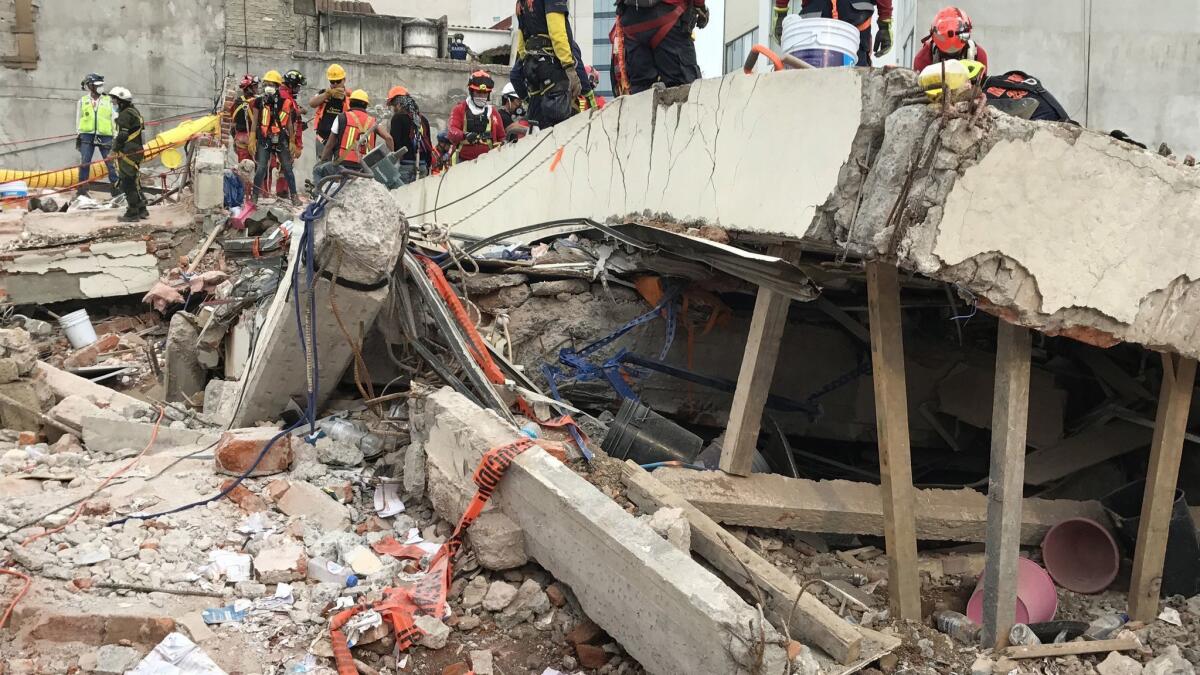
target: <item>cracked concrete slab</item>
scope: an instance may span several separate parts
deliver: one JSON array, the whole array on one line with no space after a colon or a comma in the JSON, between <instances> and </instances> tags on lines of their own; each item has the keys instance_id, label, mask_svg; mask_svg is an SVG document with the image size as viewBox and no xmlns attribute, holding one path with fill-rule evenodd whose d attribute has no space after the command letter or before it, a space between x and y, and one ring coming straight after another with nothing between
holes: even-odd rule
<instances>
[{"instance_id":1,"label":"cracked concrete slab","mask_svg":"<svg viewBox=\"0 0 1200 675\"><path fill-rule=\"evenodd\" d=\"M881 257L937 280L953 283L976 298L982 310L1053 335L1065 335L1100 347L1128 341L1200 358L1200 261L1192 253L1196 236L1189 217L1200 207L1200 172L1096 132L1058 124L1024 121L964 102L943 108L924 104L911 71L846 69L725 76L675 90L631 96L450 170L444 177L417 182L393 193L403 211L419 221L451 223L463 234L484 236L523 225L584 216L603 222L647 217L720 226L733 233L766 234L844 249L857 257Z\"/></svg>"}]
</instances>

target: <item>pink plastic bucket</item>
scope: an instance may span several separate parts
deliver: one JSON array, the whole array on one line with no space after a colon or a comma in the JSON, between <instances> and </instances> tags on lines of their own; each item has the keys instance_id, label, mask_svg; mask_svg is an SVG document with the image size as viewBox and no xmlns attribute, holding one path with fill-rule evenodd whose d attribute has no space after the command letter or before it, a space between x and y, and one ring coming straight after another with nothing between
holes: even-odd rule
<instances>
[{"instance_id":1,"label":"pink plastic bucket","mask_svg":"<svg viewBox=\"0 0 1200 675\"><path fill-rule=\"evenodd\" d=\"M1039 623L1053 620L1056 614L1058 601L1054 582L1048 573L1034 561L1021 557L1018 563L1018 579L1016 613L1016 622L1026 624ZM969 619L978 624L983 624L983 576L981 575L978 583L968 603L966 614Z\"/></svg>"},{"instance_id":2,"label":"pink plastic bucket","mask_svg":"<svg viewBox=\"0 0 1200 675\"><path fill-rule=\"evenodd\" d=\"M1114 580L1118 573L1120 564L1120 553L1114 538L1102 524L1087 518L1072 518L1057 524L1048 531L1042 543L1043 559L1047 571L1058 585L1078 593L1098 593L1107 588Z\"/></svg>"}]
</instances>

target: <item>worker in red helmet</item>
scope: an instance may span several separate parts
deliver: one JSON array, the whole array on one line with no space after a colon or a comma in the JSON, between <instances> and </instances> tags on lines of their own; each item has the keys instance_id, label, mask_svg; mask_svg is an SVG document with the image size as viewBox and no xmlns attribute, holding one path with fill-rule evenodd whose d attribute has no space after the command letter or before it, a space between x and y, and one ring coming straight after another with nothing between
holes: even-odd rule
<instances>
[{"instance_id":1,"label":"worker in red helmet","mask_svg":"<svg viewBox=\"0 0 1200 675\"><path fill-rule=\"evenodd\" d=\"M930 34L924 40L921 48L914 57L913 69L920 72L931 64L957 59L966 59L980 62L985 67L979 76L980 81L987 76L988 57L986 50L972 39L972 22L969 16L961 9L951 6L940 10L936 15L931 26Z\"/></svg>"},{"instance_id":2,"label":"worker in red helmet","mask_svg":"<svg viewBox=\"0 0 1200 675\"><path fill-rule=\"evenodd\" d=\"M503 142L505 138L504 122L498 110L491 102L490 98L495 86L493 78L486 71L480 70L471 74L468 84L468 98L454 107L451 113L448 126L448 137L454 148L451 154L451 164L474 159L486 153Z\"/></svg>"},{"instance_id":3,"label":"worker in red helmet","mask_svg":"<svg viewBox=\"0 0 1200 675\"><path fill-rule=\"evenodd\" d=\"M873 64L872 57L878 58L890 53L894 44L893 0L801 0L799 14L803 17L810 17L840 20L854 25L860 32L860 42L857 54L857 66L869 67ZM774 34L777 40L781 40L783 19L787 15L791 0L775 0ZM879 18L878 28L872 41L872 31L876 10Z\"/></svg>"},{"instance_id":4,"label":"worker in red helmet","mask_svg":"<svg viewBox=\"0 0 1200 675\"><path fill-rule=\"evenodd\" d=\"M257 103L257 91L259 83L258 77L246 73L239 85L240 93L239 98L233 101L228 112L231 122L230 131L236 156L239 161L248 159L253 160L256 152L255 142L256 136L253 131L257 117L256 107Z\"/></svg>"}]
</instances>

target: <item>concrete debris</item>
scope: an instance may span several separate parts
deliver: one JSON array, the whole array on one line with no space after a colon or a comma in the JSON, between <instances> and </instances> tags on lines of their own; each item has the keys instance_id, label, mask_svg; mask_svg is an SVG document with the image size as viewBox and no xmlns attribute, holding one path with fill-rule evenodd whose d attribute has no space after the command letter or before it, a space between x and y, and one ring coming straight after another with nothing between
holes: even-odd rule
<instances>
[{"instance_id":1,"label":"concrete debris","mask_svg":"<svg viewBox=\"0 0 1200 675\"><path fill-rule=\"evenodd\" d=\"M0 329L0 374L6 372L15 373L10 379L0 377L0 384L13 381L18 377L25 377L31 373L38 359L38 353L28 332L22 329L12 328L8 329Z\"/></svg>"},{"instance_id":2,"label":"concrete debris","mask_svg":"<svg viewBox=\"0 0 1200 675\"><path fill-rule=\"evenodd\" d=\"M1146 675L1192 675L1196 672L1194 664L1183 658L1178 645L1173 644L1166 647L1164 652L1146 664L1142 672Z\"/></svg>"},{"instance_id":3,"label":"concrete debris","mask_svg":"<svg viewBox=\"0 0 1200 675\"><path fill-rule=\"evenodd\" d=\"M287 491L277 502L277 506L283 513L293 517L302 517L326 531L330 532L346 530L350 524L350 513L346 506L339 503L319 488L307 482L292 481Z\"/></svg>"},{"instance_id":4,"label":"concrete debris","mask_svg":"<svg viewBox=\"0 0 1200 675\"><path fill-rule=\"evenodd\" d=\"M491 650L471 650L469 654L472 670L477 675L495 675L494 666L494 659Z\"/></svg>"},{"instance_id":5,"label":"concrete debris","mask_svg":"<svg viewBox=\"0 0 1200 675\"><path fill-rule=\"evenodd\" d=\"M476 576L471 579L464 588L461 600L463 607L468 609L480 606L488 593L489 589L489 585L485 577L481 576Z\"/></svg>"},{"instance_id":6,"label":"concrete debris","mask_svg":"<svg viewBox=\"0 0 1200 675\"><path fill-rule=\"evenodd\" d=\"M649 517L649 526L656 533L668 540L671 544L685 553L691 554L691 530L690 525L684 514L682 509L670 508L661 508Z\"/></svg>"},{"instance_id":7,"label":"concrete debris","mask_svg":"<svg viewBox=\"0 0 1200 675\"><path fill-rule=\"evenodd\" d=\"M164 383L166 400L172 402L194 401L199 393L204 391L207 379L204 368L198 359L196 345L199 335L199 327L195 316L181 311L172 316L167 337L166 354L166 364L164 370Z\"/></svg>"},{"instance_id":8,"label":"concrete debris","mask_svg":"<svg viewBox=\"0 0 1200 675\"><path fill-rule=\"evenodd\" d=\"M348 443L339 442L327 437L323 437L316 442L317 458L321 463L334 466L347 467L357 466L363 462L364 458L362 450L356 446Z\"/></svg>"},{"instance_id":9,"label":"concrete debris","mask_svg":"<svg viewBox=\"0 0 1200 675\"><path fill-rule=\"evenodd\" d=\"M562 280L539 282L531 284L530 288L532 296L539 297L555 297L561 294L573 295L587 293L590 291L590 285L586 280L580 279L566 279Z\"/></svg>"},{"instance_id":10,"label":"concrete debris","mask_svg":"<svg viewBox=\"0 0 1200 675\"><path fill-rule=\"evenodd\" d=\"M460 284L461 288L470 296L484 295L493 293L503 288L525 285L529 279L525 274L471 274L462 279L456 271L449 275L450 279Z\"/></svg>"},{"instance_id":11,"label":"concrete debris","mask_svg":"<svg viewBox=\"0 0 1200 675\"><path fill-rule=\"evenodd\" d=\"M1104 660L1096 665L1096 671L1101 675L1138 675L1143 673L1143 668L1141 663L1130 657L1117 652L1110 652Z\"/></svg>"},{"instance_id":12,"label":"concrete debris","mask_svg":"<svg viewBox=\"0 0 1200 675\"><path fill-rule=\"evenodd\" d=\"M518 593L518 589L510 584L502 581L496 581L489 586L485 595L482 601L483 608L489 611L498 612L507 608L517 597Z\"/></svg>"},{"instance_id":13,"label":"concrete debris","mask_svg":"<svg viewBox=\"0 0 1200 675\"><path fill-rule=\"evenodd\" d=\"M414 625L425 634L417 642L422 646L435 650L445 648L452 630L443 621L437 618L425 615L419 615L414 618Z\"/></svg>"},{"instance_id":14,"label":"concrete debris","mask_svg":"<svg viewBox=\"0 0 1200 675\"><path fill-rule=\"evenodd\" d=\"M285 542L263 548L254 558L254 568L257 580L263 584L275 584L303 580L307 574L308 560L303 546L294 542Z\"/></svg>"},{"instance_id":15,"label":"concrete debris","mask_svg":"<svg viewBox=\"0 0 1200 675\"><path fill-rule=\"evenodd\" d=\"M111 644L100 647L96 652L96 659L95 672L102 675L123 675L128 671L134 668L142 660L142 654L130 647Z\"/></svg>"}]
</instances>

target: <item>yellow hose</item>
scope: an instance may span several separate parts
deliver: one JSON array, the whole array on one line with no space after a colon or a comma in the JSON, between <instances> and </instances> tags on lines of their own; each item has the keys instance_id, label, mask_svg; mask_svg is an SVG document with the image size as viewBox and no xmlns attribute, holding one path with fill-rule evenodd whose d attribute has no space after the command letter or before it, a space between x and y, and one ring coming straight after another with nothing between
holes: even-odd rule
<instances>
[{"instance_id":1,"label":"yellow hose","mask_svg":"<svg viewBox=\"0 0 1200 675\"><path fill-rule=\"evenodd\" d=\"M184 144L194 136L206 132L219 133L220 115L209 115L198 119L185 121L174 128L160 134L144 146L145 160L150 160L166 149ZM30 189L41 188L66 188L79 183L79 165L54 171L20 170L0 169L0 184L15 181L26 181ZM107 177L107 167L101 159L92 163L90 176L93 181Z\"/></svg>"}]
</instances>

